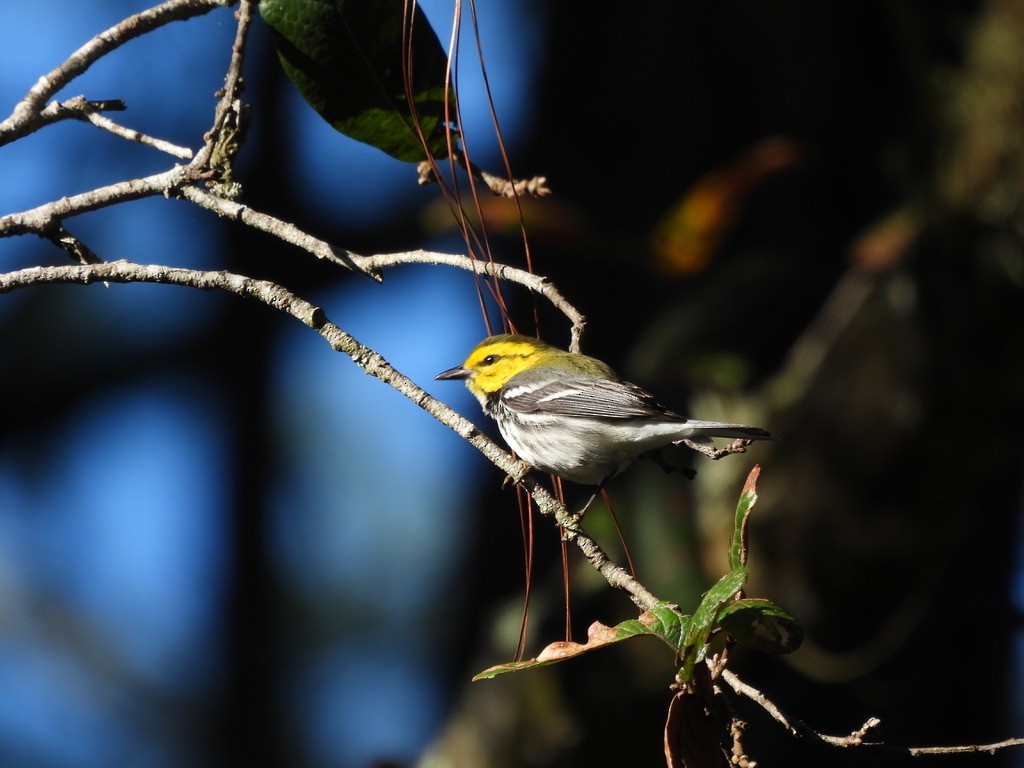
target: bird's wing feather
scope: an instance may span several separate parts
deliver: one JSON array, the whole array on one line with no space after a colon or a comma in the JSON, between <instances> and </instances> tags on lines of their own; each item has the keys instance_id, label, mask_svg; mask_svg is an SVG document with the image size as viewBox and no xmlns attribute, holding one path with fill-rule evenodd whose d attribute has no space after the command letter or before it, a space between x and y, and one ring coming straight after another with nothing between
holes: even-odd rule
<instances>
[{"instance_id":1,"label":"bird's wing feather","mask_svg":"<svg viewBox=\"0 0 1024 768\"><path fill-rule=\"evenodd\" d=\"M501 396L504 404L514 412L559 415L586 418L626 419L642 417L675 421L685 421L682 417L659 404L650 393L638 386L628 382L600 377L579 377L571 384L551 381L546 375L542 378L533 376L530 370L511 379Z\"/></svg>"}]
</instances>

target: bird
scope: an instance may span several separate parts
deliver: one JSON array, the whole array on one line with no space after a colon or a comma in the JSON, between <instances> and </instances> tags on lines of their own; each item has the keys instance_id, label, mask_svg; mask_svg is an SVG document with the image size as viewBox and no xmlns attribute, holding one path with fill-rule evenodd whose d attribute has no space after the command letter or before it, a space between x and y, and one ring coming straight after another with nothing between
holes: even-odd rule
<instances>
[{"instance_id":1,"label":"bird","mask_svg":"<svg viewBox=\"0 0 1024 768\"><path fill-rule=\"evenodd\" d=\"M496 421L501 434L520 459L540 471L554 475L572 483L603 488L605 483L642 455L685 441L707 445L712 437L737 438L752 441L773 439L770 433L760 427L687 418L661 405L649 391L618 376L610 366L594 357L566 351L535 338L514 334L499 334L480 341L462 364L440 372L435 380L462 380L487 414Z\"/></svg>"}]
</instances>

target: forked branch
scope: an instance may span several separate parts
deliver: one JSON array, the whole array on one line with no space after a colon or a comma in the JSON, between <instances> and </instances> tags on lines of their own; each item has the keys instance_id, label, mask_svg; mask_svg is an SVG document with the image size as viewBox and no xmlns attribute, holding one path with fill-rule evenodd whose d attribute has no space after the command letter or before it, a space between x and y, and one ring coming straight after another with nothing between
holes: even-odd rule
<instances>
[{"instance_id":1,"label":"forked branch","mask_svg":"<svg viewBox=\"0 0 1024 768\"><path fill-rule=\"evenodd\" d=\"M868 740L868 734L882 722L873 716L851 733L843 735L832 735L820 733L802 721L788 716L769 698L759 690L742 681L735 673L726 668L721 668L720 676L734 692L756 703L776 721L795 736L830 746L844 748L864 748L873 751L917 757L927 755L951 755L983 753L992 755L1003 749L1024 746L1024 738L1012 738L989 744L919 747L906 747Z\"/></svg>"},{"instance_id":2,"label":"forked branch","mask_svg":"<svg viewBox=\"0 0 1024 768\"><path fill-rule=\"evenodd\" d=\"M95 36L76 51L58 67L40 78L17 105L11 115L0 123L0 147L33 132L57 119L78 116L69 113L47 117L42 115L46 101L77 77L103 56L127 42L173 21L183 20L207 13L215 8L233 5L239 0L169 0L162 4L133 15Z\"/></svg>"}]
</instances>

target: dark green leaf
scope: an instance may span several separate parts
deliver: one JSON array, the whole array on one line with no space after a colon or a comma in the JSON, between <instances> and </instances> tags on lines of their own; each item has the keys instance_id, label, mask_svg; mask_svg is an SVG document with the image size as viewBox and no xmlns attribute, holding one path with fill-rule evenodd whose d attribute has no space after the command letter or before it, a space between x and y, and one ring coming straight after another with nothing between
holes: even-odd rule
<instances>
[{"instance_id":1,"label":"dark green leaf","mask_svg":"<svg viewBox=\"0 0 1024 768\"><path fill-rule=\"evenodd\" d=\"M742 490L740 499L735 514L735 524L729 559L731 568L735 569L746 565L747 555L746 527L749 514L757 499L756 484L760 471L760 466L755 466L749 474Z\"/></svg>"},{"instance_id":2,"label":"dark green leaf","mask_svg":"<svg viewBox=\"0 0 1024 768\"><path fill-rule=\"evenodd\" d=\"M261 15L273 32L278 54L286 73L312 107L340 132L376 147L401 160L417 163L427 157L415 126L417 118L431 154L441 158L448 155L444 131L446 54L417 4L412 20L411 83L415 114L410 109L403 80L403 21L405 4L400 0L262 0L259 6Z\"/></svg>"},{"instance_id":3,"label":"dark green leaf","mask_svg":"<svg viewBox=\"0 0 1024 768\"><path fill-rule=\"evenodd\" d=\"M793 652L801 645L804 635L802 627L798 620L770 601L762 599L752 599L744 598L730 603L724 606L719 616L720 625L741 644L768 653L783 654Z\"/></svg>"},{"instance_id":4,"label":"dark green leaf","mask_svg":"<svg viewBox=\"0 0 1024 768\"><path fill-rule=\"evenodd\" d=\"M725 575L703 595L702 599L692 618L687 632L686 645L692 645L692 639L701 635L705 635L712 629L713 625L723 606L730 602L742 588L746 581L748 574L746 567L740 567L734 569Z\"/></svg>"},{"instance_id":5,"label":"dark green leaf","mask_svg":"<svg viewBox=\"0 0 1024 768\"><path fill-rule=\"evenodd\" d=\"M667 603L659 603L650 610L642 614L638 619L625 621L616 626L622 632L631 632L635 635L643 634L657 636L676 652L680 648L691 620L690 617L679 613L676 607Z\"/></svg>"},{"instance_id":6,"label":"dark green leaf","mask_svg":"<svg viewBox=\"0 0 1024 768\"><path fill-rule=\"evenodd\" d=\"M724 576L704 595L687 628L681 654L683 664L680 673L681 681L690 681L694 664L703 659L705 654L708 640L717 625L717 617L725 605L734 600L746 581L748 572L744 566L734 569Z\"/></svg>"}]
</instances>

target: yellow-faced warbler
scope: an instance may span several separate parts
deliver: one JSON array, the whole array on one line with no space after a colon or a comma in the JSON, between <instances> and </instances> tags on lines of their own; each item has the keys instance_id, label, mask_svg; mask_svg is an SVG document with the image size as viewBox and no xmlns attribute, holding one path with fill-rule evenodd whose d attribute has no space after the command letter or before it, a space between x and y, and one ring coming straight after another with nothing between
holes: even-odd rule
<instances>
[{"instance_id":1,"label":"yellow-faced warbler","mask_svg":"<svg viewBox=\"0 0 1024 768\"><path fill-rule=\"evenodd\" d=\"M485 339L474 348L463 364L436 375L436 379L462 379L488 415L495 419L504 438L520 458L540 470L583 485L601 485L640 455L685 440L706 444L713 437L741 438L749 440L773 439L767 431L753 426L688 419L660 405L647 390L621 379L606 363L589 356L564 351L533 338L517 335L497 335Z\"/></svg>"}]
</instances>

